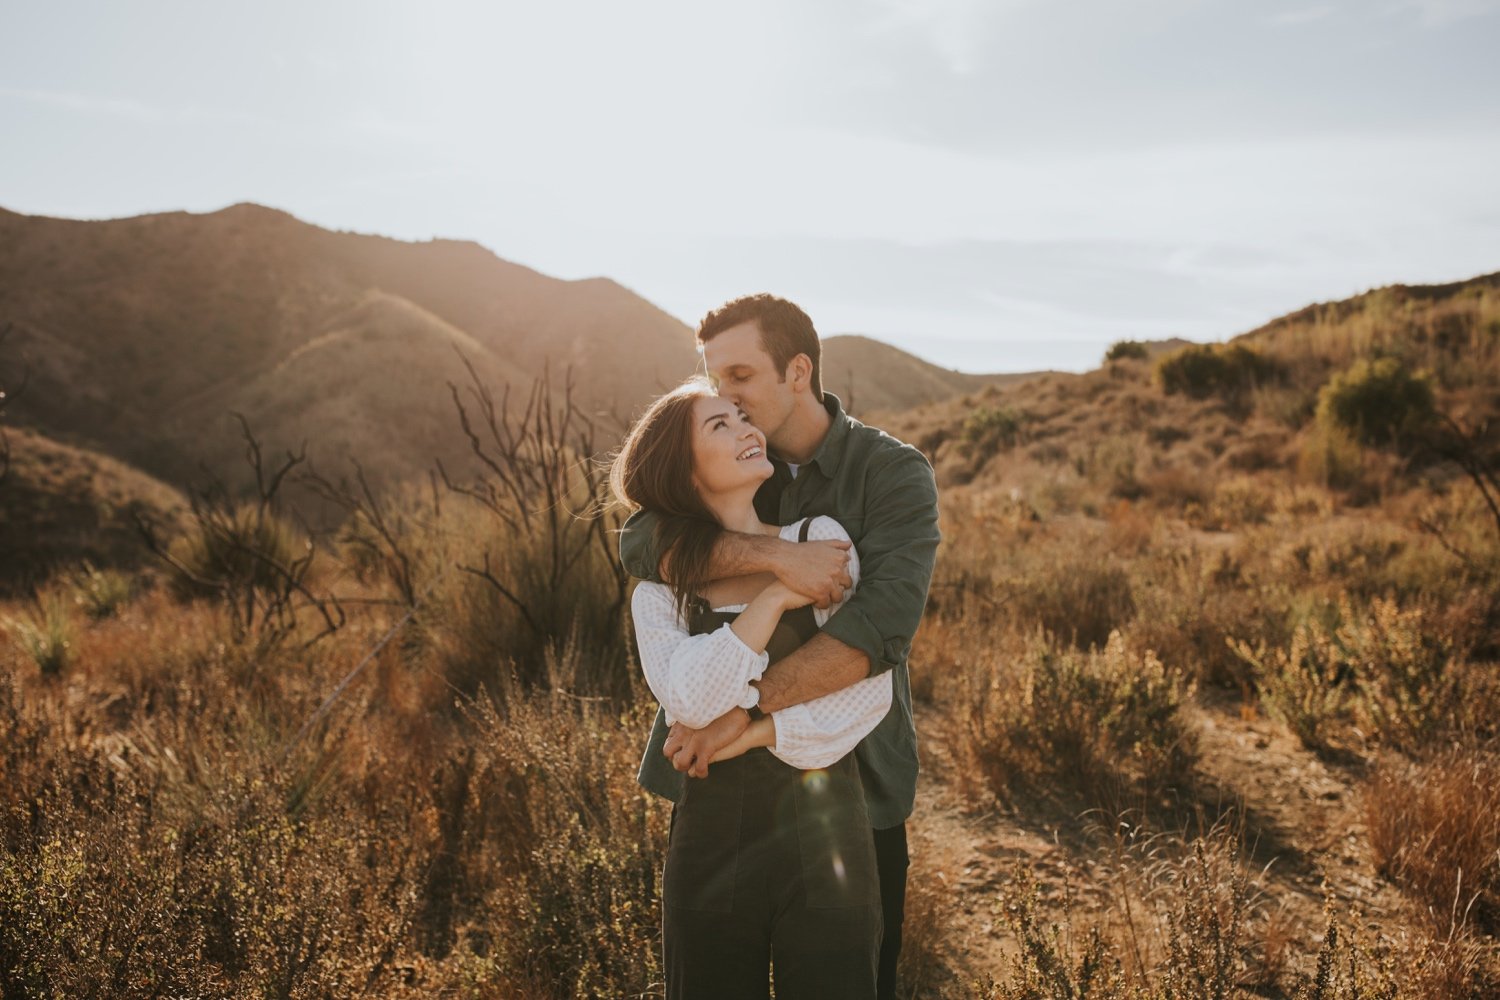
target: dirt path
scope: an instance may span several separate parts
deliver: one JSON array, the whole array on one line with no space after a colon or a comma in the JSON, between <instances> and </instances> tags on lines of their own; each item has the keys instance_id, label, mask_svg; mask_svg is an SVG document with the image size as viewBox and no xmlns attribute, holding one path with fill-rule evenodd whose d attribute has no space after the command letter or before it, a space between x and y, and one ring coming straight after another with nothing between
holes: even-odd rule
<instances>
[{"instance_id":1,"label":"dirt path","mask_svg":"<svg viewBox=\"0 0 1500 1000\"><path fill-rule=\"evenodd\" d=\"M1395 926L1411 914L1410 904L1375 871L1359 791L1359 765L1330 766L1302 747L1282 725L1264 717L1241 717L1234 705L1192 708L1200 739L1199 791L1208 802L1239 806L1247 865L1255 875L1256 917L1247 924L1246 943L1259 954L1290 940L1289 966L1305 969L1322 934L1325 880L1344 913L1357 912L1369 931ZM976 813L967 810L953 784L937 733L942 721L940 710L924 705L917 710L924 762L916 810L910 825L912 924L938 926L942 940L927 945L941 958L922 967L916 996L936 996L939 989L1003 974L1014 942L995 904L1019 861L1030 870L1046 912L1060 914L1068 902L1075 923L1119 925L1123 918L1112 850L1080 835L1083 822L1054 830L999 811Z\"/></svg>"}]
</instances>

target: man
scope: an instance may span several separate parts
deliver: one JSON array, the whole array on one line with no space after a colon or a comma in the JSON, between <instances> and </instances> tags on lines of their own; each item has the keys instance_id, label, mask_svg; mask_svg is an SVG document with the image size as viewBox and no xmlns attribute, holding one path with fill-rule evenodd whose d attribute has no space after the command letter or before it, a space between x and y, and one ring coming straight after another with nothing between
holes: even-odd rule
<instances>
[{"instance_id":1,"label":"man","mask_svg":"<svg viewBox=\"0 0 1500 1000\"><path fill-rule=\"evenodd\" d=\"M888 715L856 749L877 852L885 932L879 962L879 997L894 997L908 862L905 822L912 810L918 766L907 659L925 604L939 538L936 489L931 467L918 450L847 416L837 398L821 389L819 339L808 316L793 303L765 294L736 299L705 316L696 336L720 395L734 402L765 435L776 471L755 496L757 512L768 523L786 524L813 515L830 515L847 529L860 556L862 580L856 592L811 641L770 667L758 683L760 711L769 713L831 693L880 671L893 671L895 701ZM725 532L714 549L713 566L720 577L769 572L823 606L839 601L850 583L845 546L834 542L792 544L776 538ZM677 802L685 773L705 777L712 753L735 739L751 720L746 709L735 709L700 731L674 726L669 734L660 713L639 777L642 786ZM663 554L655 544L655 517L640 511L625 524L619 545L625 566L635 577L659 581Z\"/></svg>"}]
</instances>

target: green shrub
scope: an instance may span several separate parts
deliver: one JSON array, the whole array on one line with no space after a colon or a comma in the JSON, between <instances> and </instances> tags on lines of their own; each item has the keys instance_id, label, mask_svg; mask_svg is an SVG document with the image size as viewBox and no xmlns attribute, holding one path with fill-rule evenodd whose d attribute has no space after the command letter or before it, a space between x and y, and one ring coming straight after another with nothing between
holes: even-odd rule
<instances>
[{"instance_id":1,"label":"green shrub","mask_svg":"<svg viewBox=\"0 0 1500 1000\"><path fill-rule=\"evenodd\" d=\"M982 458L990 456L1001 450L1012 447L1017 443L1025 418L1010 407L992 407L981 405L964 422L962 436L967 448L972 455Z\"/></svg>"},{"instance_id":2,"label":"green shrub","mask_svg":"<svg viewBox=\"0 0 1500 1000\"><path fill-rule=\"evenodd\" d=\"M1279 381L1284 374L1281 365L1251 348L1241 345L1208 345L1189 345L1163 358L1156 367L1158 380L1167 394L1183 394L1196 399L1219 398L1231 403L1242 404L1254 389L1265 383Z\"/></svg>"},{"instance_id":3,"label":"green shrub","mask_svg":"<svg viewBox=\"0 0 1500 1000\"><path fill-rule=\"evenodd\" d=\"M1114 342L1107 350L1103 358L1106 363L1124 360L1148 360L1150 351L1144 343L1137 341L1126 339Z\"/></svg>"},{"instance_id":4,"label":"green shrub","mask_svg":"<svg viewBox=\"0 0 1500 1000\"><path fill-rule=\"evenodd\" d=\"M1325 427L1339 430L1368 445L1403 445L1431 424L1435 417L1435 403L1431 376L1424 372L1411 372L1394 358L1360 359L1346 371L1336 374L1319 393L1317 420Z\"/></svg>"}]
</instances>

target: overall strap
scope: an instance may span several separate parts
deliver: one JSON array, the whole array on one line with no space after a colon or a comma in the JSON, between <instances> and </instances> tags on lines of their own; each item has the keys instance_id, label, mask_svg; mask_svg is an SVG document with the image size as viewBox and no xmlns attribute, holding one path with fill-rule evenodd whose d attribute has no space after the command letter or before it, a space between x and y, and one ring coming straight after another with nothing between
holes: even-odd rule
<instances>
[{"instance_id":1,"label":"overall strap","mask_svg":"<svg viewBox=\"0 0 1500 1000\"><path fill-rule=\"evenodd\" d=\"M812 517L804 518L799 531L798 542L806 542L808 539Z\"/></svg>"}]
</instances>

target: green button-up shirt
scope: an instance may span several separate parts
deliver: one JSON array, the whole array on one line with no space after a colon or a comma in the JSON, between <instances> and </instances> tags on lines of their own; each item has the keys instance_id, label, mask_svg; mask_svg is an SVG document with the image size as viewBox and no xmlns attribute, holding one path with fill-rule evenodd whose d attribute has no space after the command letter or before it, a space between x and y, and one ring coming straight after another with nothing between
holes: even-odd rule
<instances>
[{"instance_id":1,"label":"green button-up shirt","mask_svg":"<svg viewBox=\"0 0 1500 1000\"><path fill-rule=\"evenodd\" d=\"M878 829L899 825L910 815L914 801L918 762L908 666L912 640L923 614L939 539L936 485L931 466L919 450L847 415L837 397L823 393L832 421L831 428L812 458L793 476L786 463L773 459L774 474L756 493L755 506L762 521L784 525L805 517L825 515L837 520L852 537L860 558L861 580L853 596L828 621L821 631L868 655L871 673L893 671L894 700L888 715L856 748L872 826ZM631 516L621 533L620 554L626 568L638 578L658 581L661 554L655 540L655 516L643 510ZM677 802L685 779L659 751L667 731L660 711L637 779L647 789Z\"/></svg>"}]
</instances>

